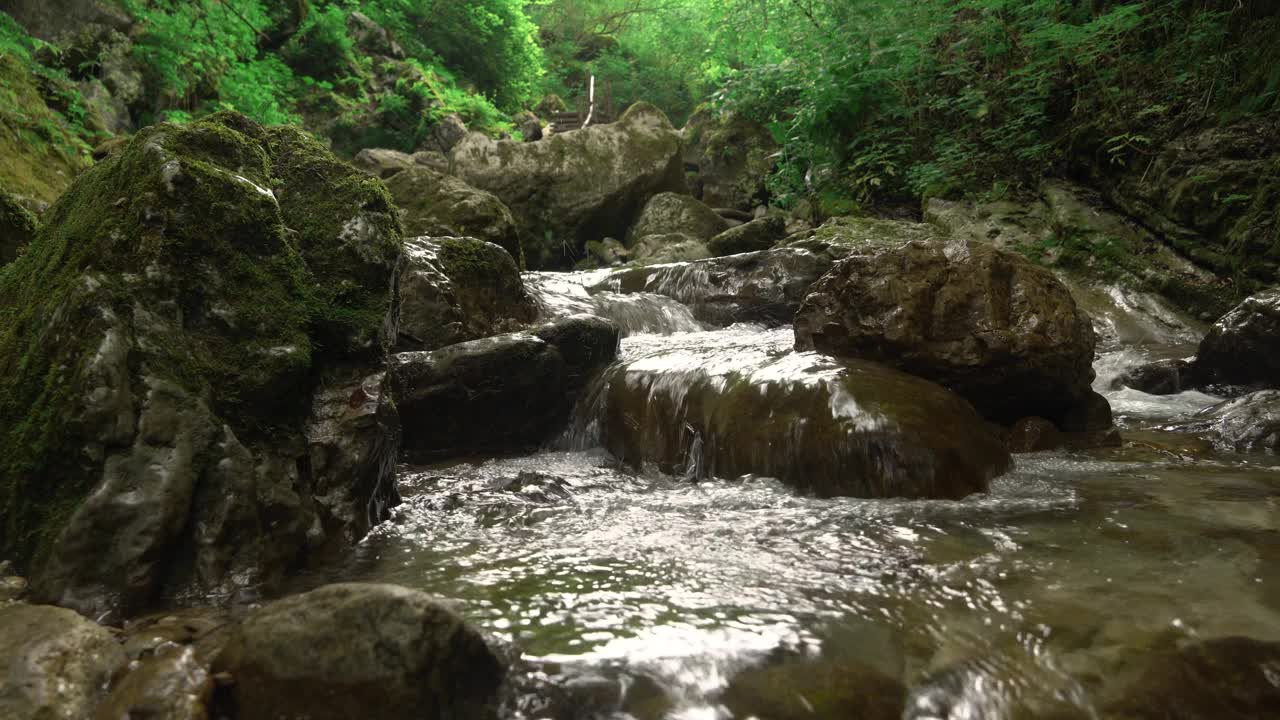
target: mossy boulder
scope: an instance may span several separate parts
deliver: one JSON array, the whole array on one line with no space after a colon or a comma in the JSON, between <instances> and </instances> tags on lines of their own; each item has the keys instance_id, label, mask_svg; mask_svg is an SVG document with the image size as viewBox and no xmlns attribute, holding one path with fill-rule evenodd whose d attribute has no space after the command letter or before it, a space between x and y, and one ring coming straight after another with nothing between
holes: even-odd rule
<instances>
[{"instance_id":1,"label":"mossy boulder","mask_svg":"<svg viewBox=\"0 0 1280 720\"><path fill-rule=\"evenodd\" d=\"M776 164L779 148L768 128L735 113L717 111L705 106L692 115L682 132L686 145L684 153L685 162L696 169L692 193L710 207L750 210L767 200L768 194L765 183Z\"/></svg>"},{"instance_id":2,"label":"mossy boulder","mask_svg":"<svg viewBox=\"0 0 1280 720\"><path fill-rule=\"evenodd\" d=\"M402 254L400 226L384 186L333 157L317 140L294 128L267 128L229 112L184 126L160 125L142 131L123 149L86 172L51 209L28 251L0 273L0 553L32 569L36 596L96 614L136 608L167 592L229 590L239 583L265 581L304 560L309 551L360 535L395 493L385 456L395 454L394 422L372 422L368 442L383 449L358 459L360 479L327 475L304 461L313 449L341 451L342 444L306 436L318 387L347 386L352 405L384 418L393 410L379 386L376 373L396 332L395 270Z\"/></svg>"},{"instance_id":3,"label":"mossy boulder","mask_svg":"<svg viewBox=\"0 0 1280 720\"><path fill-rule=\"evenodd\" d=\"M912 241L893 248L871 245L855 250L812 286L795 318L796 347L887 364L951 388L970 401L988 419L1008 425L1028 416L1041 416L1072 432L1109 429L1109 411L1102 418L1092 389L1095 337L1090 318L1077 306L1068 289L1050 272L1019 255L982 243L943 239Z\"/></svg>"},{"instance_id":4,"label":"mossy boulder","mask_svg":"<svg viewBox=\"0 0 1280 720\"><path fill-rule=\"evenodd\" d=\"M680 233L646 235L637 239L631 248L630 255L635 265L647 265L688 262L710 258L711 254L705 242L694 237Z\"/></svg>"},{"instance_id":5,"label":"mossy boulder","mask_svg":"<svg viewBox=\"0 0 1280 720\"><path fill-rule=\"evenodd\" d=\"M493 194L470 186L458 179L421 165L416 165L390 177L387 186L400 210L406 236L472 237L501 246L520 263L523 258L522 247L518 228L510 210Z\"/></svg>"},{"instance_id":6,"label":"mossy boulder","mask_svg":"<svg viewBox=\"0 0 1280 720\"><path fill-rule=\"evenodd\" d=\"M785 221L780 217L764 217L729 229L712 238L708 244L709 251L716 257L767 250L775 246L785 236Z\"/></svg>"},{"instance_id":7,"label":"mossy boulder","mask_svg":"<svg viewBox=\"0 0 1280 720\"><path fill-rule=\"evenodd\" d=\"M628 239L633 244L641 238L651 235L683 234L704 242L729 228L729 223L709 207L691 196L668 192L655 195L645 206L636 222L628 233Z\"/></svg>"},{"instance_id":8,"label":"mossy boulder","mask_svg":"<svg viewBox=\"0 0 1280 720\"><path fill-rule=\"evenodd\" d=\"M456 343L519 330L537 319L539 309L525 289L518 267L508 252L497 245L473 238L437 238L419 237L406 241L406 261L400 277L401 319L396 349L400 351L432 350Z\"/></svg>"},{"instance_id":9,"label":"mossy boulder","mask_svg":"<svg viewBox=\"0 0 1280 720\"><path fill-rule=\"evenodd\" d=\"M0 189L0 266L13 261L18 255L34 238L38 227L38 219L14 197Z\"/></svg>"},{"instance_id":10,"label":"mossy boulder","mask_svg":"<svg viewBox=\"0 0 1280 720\"><path fill-rule=\"evenodd\" d=\"M498 142L475 132L469 135L451 151L452 173L467 184L495 194L511 211L521 231L528 266L535 269L569 268L585 254L585 242L610 237L623 237L650 198L661 191L684 192L685 186L680 137L663 113L651 105L638 102L615 123L558 134L535 143Z\"/></svg>"}]
</instances>

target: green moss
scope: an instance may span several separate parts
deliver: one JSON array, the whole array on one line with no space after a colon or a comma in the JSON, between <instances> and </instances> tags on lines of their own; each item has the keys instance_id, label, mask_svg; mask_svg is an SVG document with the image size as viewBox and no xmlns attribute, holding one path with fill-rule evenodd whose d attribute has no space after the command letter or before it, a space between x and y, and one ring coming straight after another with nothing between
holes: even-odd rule
<instances>
[{"instance_id":1,"label":"green moss","mask_svg":"<svg viewBox=\"0 0 1280 720\"><path fill-rule=\"evenodd\" d=\"M0 265L11 262L34 237L38 228L37 218L0 187Z\"/></svg>"}]
</instances>

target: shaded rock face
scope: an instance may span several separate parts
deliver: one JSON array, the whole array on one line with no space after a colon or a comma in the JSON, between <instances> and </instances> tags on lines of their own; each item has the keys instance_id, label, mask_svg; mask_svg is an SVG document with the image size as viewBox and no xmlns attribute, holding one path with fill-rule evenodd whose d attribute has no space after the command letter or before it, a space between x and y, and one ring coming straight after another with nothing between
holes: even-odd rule
<instances>
[{"instance_id":1,"label":"shaded rock face","mask_svg":"<svg viewBox=\"0 0 1280 720\"><path fill-rule=\"evenodd\" d=\"M1162 146L1157 154L1133 165L1127 173L1118 174L1111 168L1097 170L1094 178L1114 204L1165 238L1179 253L1218 274L1266 286L1275 284L1280 270L1280 248L1277 243L1280 219L1280 124L1273 118L1260 118L1190 133Z\"/></svg>"},{"instance_id":2,"label":"shaded rock face","mask_svg":"<svg viewBox=\"0 0 1280 720\"><path fill-rule=\"evenodd\" d=\"M711 477L734 478L747 474L775 477L801 491L820 496L958 498L986 490L991 479L1006 470L1011 460L1002 441L962 398L933 383L869 362L842 362L813 353L787 353L791 334L784 330L761 333L738 334L730 328L712 344L696 338L687 345L662 345L652 352L628 347L633 356L605 371L590 393L594 405L578 422L598 425L605 448L629 464L653 463L664 472L696 478Z\"/></svg>"},{"instance_id":3,"label":"shaded rock face","mask_svg":"<svg viewBox=\"0 0 1280 720\"><path fill-rule=\"evenodd\" d=\"M518 330L537 319L538 311L533 299L527 293L515 262L503 247L472 238L436 238L420 237L406 241L406 260L400 278L401 318L396 348L401 351L432 350L452 344Z\"/></svg>"},{"instance_id":4,"label":"shaded rock face","mask_svg":"<svg viewBox=\"0 0 1280 720\"><path fill-rule=\"evenodd\" d=\"M506 206L492 194L469 186L464 182L425 166L416 166L390 178L387 186L401 212L406 236L473 237L500 246L519 262L523 257L520 236L515 220Z\"/></svg>"},{"instance_id":5,"label":"shaded rock face","mask_svg":"<svg viewBox=\"0 0 1280 720\"><path fill-rule=\"evenodd\" d=\"M785 236L785 221L779 217L765 217L730 229L712 238L708 244L709 251L716 257L767 250L773 247Z\"/></svg>"},{"instance_id":6,"label":"shaded rock face","mask_svg":"<svg viewBox=\"0 0 1280 720\"><path fill-rule=\"evenodd\" d=\"M250 614L239 626L214 668L231 674L235 681L232 691L241 720L307 717L313 720L343 720L356 717L468 720L495 717L494 707L504 672L503 664L480 635L451 610L424 593L388 585L343 584L329 586L270 604Z\"/></svg>"},{"instance_id":7,"label":"shaded rock face","mask_svg":"<svg viewBox=\"0 0 1280 720\"><path fill-rule=\"evenodd\" d=\"M1122 697L1106 705L1101 716L1123 720L1191 720L1201 718L1237 720L1277 716L1280 712L1280 686L1275 679L1275 669L1280 663L1280 644L1241 637L1228 637L1201 641L1185 647L1152 653L1143 664L1143 672L1123 693Z\"/></svg>"},{"instance_id":8,"label":"shaded rock face","mask_svg":"<svg viewBox=\"0 0 1280 720\"><path fill-rule=\"evenodd\" d=\"M0 647L6 649L0 655L0 716L13 720L80 720L91 717L113 675L127 664L126 655L110 632L70 610L55 607L16 604L0 607Z\"/></svg>"},{"instance_id":9,"label":"shaded rock face","mask_svg":"<svg viewBox=\"0 0 1280 720\"><path fill-rule=\"evenodd\" d=\"M415 159L410 155L396 150L380 148L368 148L360 151L352 160L352 165L358 169L369 174L382 179L390 178L396 174L415 166Z\"/></svg>"},{"instance_id":10,"label":"shaded rock face","mask_svg":"<svg viewBox=\"0 0 1280 720\"><path fill-rule=\"evenodd\" d=\"M432 130L430 138L423 150L436 151L447 155L468 136L468 130L462 118L454 113L441 119Z\"/></svg>"},{"instance_id":11,"label":"shaded rock face","mask_svg":"<svg viewBox=\"0 0 1280 720\"><path fill-rule=\"evenodd\" d=\"M452 345L435 351L399 353L392 358L392 378L405 432L404 455L412 462L422 462L483 452L505 452L535 448L563 426L585 379L613 361L618 349L619 331L613 323L589 316L573 316L539 328L533 333L513 333Z\"/></svg>"},{"instance_id":12,"label":"shaded rock face","mask_svg":"<svg viewBox=\"0 0 1280 720\"><path fill-rule=\"evenodd\" d=\"M681 264L634 268L617 272L591 289L595 292L607 291L626 293L645 292L664 295L689 306L698 320L712 325L727 326L737 322L751 322L774 326L790 323L811 285L831 269L834 261L830 254L794 248L781 249L731 256Z\"/></svg>"},{"instance_id":13,"label":"shaded rock face","mask_svg":"<svg viewBox=\"0 0 1280 720\"><path fill-rule=\"evenodd\" d=\"M1273 452L1280 451L1280 390L1263 390L1231 400L1201 411L1185 422L1177 424L1173 429L1209 435L1219 449L1238 452L1269 451Z\"/></svg>"},{"instance_id":14,"label":"shaded rock face","mask_svg":"<svg viewBox=\"0 0 1280 720\"><path fill-rule=\"evenodd\" d=\"M629 109L618 122L555 135L537 143L522 144L493 140L473 132L451 151L453 173L469 185L491 192L510 208L522 233L529 268L569 268L583 253L584 242L609 237L623 237L650 197L664 191L682 192L685 186L680 137L660 110L642 102Z\"/></svg>"},{"instance_id":15,"label":"shaded rock face","mask_svg":"<svg viewBox=\"0 0 1280 720\"><path fill-rule=\"evenodd\" d=\"M18 255L35 237L38 227L38 222L35 216L14 197L0 190L0 266L13 261Z\"/></svg>"},{"instance_id":16,"label":"shaded rock face","mask_svg":"<svg viewBox=\"0 0 1280 720\"><path fill-rule=\"evenodd\" d=\"M668 192L656 195L647 203L628 234L629 241L633 244L639 239L652 235L682 234L702 241L706 241L729 228L729 223L709 207L691 196Z\"/></svg>"},{"instance_id":17,"label":"shaded rock face","mask_svg":"<svg viewBox=\"0 0 1280 720\"><path fill-rule=\"evenodd\" d=\"M815 349L840 356L885 362L904 371L939 382L967 398L987 418L1008 425L1026 416L1043 416L1069 431L1099 430L1110 426L1109 411L1104 421L1092 407L1097 403L1090 388L1095 340L1091 321L1076 305L1068 290L1049 272L1020 256L979 243L913 241L892 249L870 248L854 251L814 285L794 320L797 349Z\"/></svg>"},{"instance_id":18,"label":"shaded rock face","mask_svg":"<svg viewBox=\"0 0 1280 720\"><path fill-rule=\"evenodd\" d=\"M1195 362L1195 370L1201 383L1269 387L1280 387L1280 289L1272 289L1248 298L1217 321L1200 345Z\"/></svg>"},{"instance_id":19,"label":"shaded rock face","mask_svg":"<svg viewBox=\"0 0 1280 720\"><path fill-rule=\"evenodd\" d=\"M1153 395L1170 395L1187 391L1198 385L1198 375L1191 362L1179 359L1169 359L1149 363L1129 370L1115 380L1113 384L1117 387L1127 387Z\"/></svg>"},{"instance_id":20,"label":"shaded rock face","mask_svg":"<svg viewBox=\"0 0 1280 720\"><path fill-rule=\"evenodd\" d=\"M776 162L775 154L779 149L768 129L762 125L732 114L718 114L706 107L695 112L682 132L686 143L684 161L697 168L693 194L709 206L750 211L768 196L764 181L771 173Z\"/></svg>"},{"instance_id":21,"label":"shaded rock face","mask_svg":"<svg viewBox=\"0 0 1280 720\"><path fill-rule=\"evenodd\" d=\"M517 114L513 117L513 121L522 136L524 142L535 142L543 138L543 125L541 120L533 113L529 111L524 111Z\"/></svg>"},{"instance_id":22,"label":"shaded rock face","mask_svg":"<svg viewBox=\"0 0 1280 720\"><path fill-rule=\"evenodd\" d=\"M307 428L331 421L329 391L346 392L353 412L364 413L369 382L396 333L398 310L394 285L402 235L388 195L379 183L340 162L311 137L291 128L265 129L238 115L222 114L185 126L160 125L141 132L127 147L85 173L49 212L46 223L26 253L0 276L0 300L13 310L0 318L0 552L31 566L34 595L96 615L143 606L162 593L227 591L238 584L266 581L305 559L309 551L359 535L373 520L365 511L390 501L366 493L392 493L386 454L394 455L394 438L375 431L387 452L363 452L370 439L308 441ZM313 453L362 478L338 477L311 466ZM379 399L365 417L385 418L393 406ZM371 424L390 432L390 421Z\"/></svg>"},{"instance_id":23,"label":"shaded rock face","mask_svg":"<svg viewBox=\"0 0 1280 720\"><path fill-rule=\"evenodd\" d=\"M1030 453L1058 449L1066 443L1057 428L1053 423L1043 418L1029 417L1018 420L1010 429L1007 438L1007 443L1011 453Z\"/></svg>"}]
</instances>

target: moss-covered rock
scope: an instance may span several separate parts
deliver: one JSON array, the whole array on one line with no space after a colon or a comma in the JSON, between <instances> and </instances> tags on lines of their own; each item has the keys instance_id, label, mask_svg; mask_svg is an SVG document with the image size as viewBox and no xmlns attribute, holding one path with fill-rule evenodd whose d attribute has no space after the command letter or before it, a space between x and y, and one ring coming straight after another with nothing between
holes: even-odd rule
<instances>
[{"instance_id":1,"label":"moss-covered rock","mask_svg":"<svg viewBox=\"0 0 1280 720\"><path fill-rule=\"evenodd\" d=\"M720 257L729 255L761 251L770 249L781 240L785 234L785 221L780 217L764 217L729 229L712 238L708 243L708 247L713 256Z\"/></svg>"},{"instance_id":2,"label":"moss-covered rock","mask_svg":"<svg viewBox=\"0 0 1280 720\"><path fill-rule=\"evenodd\" d=\"M25 247L35 236L38 226L37 218L12 196L0 189L0 266L13 261Z\"/></svg>"},{"instance_id":3,"label":"moss-covered rock","mask_svg":"<svg viewBox=\"0 0 1280 720\"><path fill-rule=\"evenodd\" d=\"M629 252L635 265L647 265L688 262L710 258L711 254L705 242L682 233L670 233L664 234L646 235L637 239Z\"/></svg>"},{"instance_id":4,"label":"moss-covered rock","mask_svg":"<svg viewBox=\"0 0 1280 720\"><path fill-rule=\"evenodd\" d=\"M618 122L555 135L535 143L498 142L474 132L451 150L453 174L470 185L492 193L511 209L525 242L525 255L530 268L569 268L583 256L586 241L624 236L650 197L664 191L683 192L685 188L680 137L661 110L640 102L628 110Z\"/></svg>"},{"instance_id":5,"label":"moss-covered rock","mask_svg":"<svg viewBox=\"0 0 1280 720\"><path fill-rule=\"evenodd\" d=\"M779 148L768 128L739 115L719 112L704 106L695 112L682 131L686 144L684 155L686 163L697 168L693 186L694 195L711 207L750 210L767 199L766 180L773 170Z\"/></svg>"},{"instance_id":6,"label":"moss-covered rock","mask_svg":"<svg viewBox=\"0 0 1280 720\"><path fill-rule=\"evenodd\" d=\"M518 228L510 210L493 194L470 186L458 179L421 165L416 165L390 177L387 186L400 210L406 236L461 237L474 237L500 246L519 262L523 261L522 247Z\"/></svg>"},{"instance_id":7,"label":"moss-covered rock","mask_svg":"<svg viewBox=\"0 0 1280 720\"><path fill-rule=\"evenodd\" d=\"M122 150L85 173L53 208L29 250L0 273L0 552L33 567L36 595L94 613L136 607L167 591L198 590L263 580L301 561L309 549L352 534L315 494L330 493L361 508L381 506L366 494L392 492L387 482L345 494L319 481L306 462L312 393L330 372L379 364L393 336L398 316L392 283L401 252L401 229L382 184L340 162L309 136L292 128L264 128L237 114L220 114L186 126L159 125L142 131Z\"/></svg>"},{"instance_id":8,"label":"moss-covered rock","mask_svg":"<svg viewBox=\"0 0 1280 720\"><path fill-rule=\"evenodd\" d=\"M683 234L704 242L729 228L729 223L709 207L691 196L668 192L655 195L645 206L639 217L628 233L628 240L633 244L639 239L650 235Z\"/></svg>"},{"instance_id":9,"label":"moss-covered rock","mask_svg":"<svg viewBox=\"0 0 1280 720\"><path fill-rule=\"evenodd\" d=\"M473 238L438 238L418 237L406 242L406 261L400 277L401 319L397 349L401 351L432 350L452 344L518 330L538 319L537 306L526 291L518 268L509 253L497 245Z\"/></svg>"}]
</instances>

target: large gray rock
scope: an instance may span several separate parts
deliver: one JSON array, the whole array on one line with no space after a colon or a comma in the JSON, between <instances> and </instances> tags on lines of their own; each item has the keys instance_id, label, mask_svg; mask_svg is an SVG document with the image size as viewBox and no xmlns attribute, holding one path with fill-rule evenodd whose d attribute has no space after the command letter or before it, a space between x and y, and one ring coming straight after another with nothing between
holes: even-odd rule
<instances>
[{"instance_id":1,"label":"large gray rock","mask_svg":"<svg viewBox=\"0 0 1280 720\"><path fill-rule=\"evenodd\" d=\"M541 327L533 333L514 333L452 345L435 351L399 353L392 358L392 376L405 433L404 456L415 462L487 452L504 452L533 449L550 438L564 425L578 392L590 376L613 360L617 353L619 332L615 325L590 316L575 316Z\"/></svg>"},{"instance_id":2,"label":"large gray rock","mask_svg":"<svg viewBox=\"0 0 1280 720\"><path fill-rule=\"evenodd\" d=\"M222 592L275 579L319 552L354 539L378 519L367 512L393 500L392 466L374 445L394 455L393 423L379 421L394 410L382 392L369 405L366 379L375 376L397 331L394 273L402 253L400 227L384 187L338 160L313 138L294 128L262 128L241 115L221 114L185 126L160 125L141 132L121 150L83 174L49 213L36 241L0 278L0 297L9 311L0 315L0 470L0 553L30 565L35 599L71 606L97 618L151 604L161 594ZM374 436L338 439L307 433L337 418L330 392L345 392L356 422ZM329 469L314 469L313 458L325 458Z\"/></svg>"},{"instance_id":3,"label":"large gray rock","mask_svg":"<svg viewBox=\"0 0 1280 720\"><path fill-rule=\"evenodd\" d=\"M400 210L407 237L432 236L438 237L459 236L474 237L500 246L519 262L523 259L520 235L511 211L493 194L474 188L455 178L419 164L387 180L387 186Z\"/></svg>"},{"instance_id":4,"label":"large gray rock","mask_svg":"<svg viewBox=\"0 0 1280 720\"><path fill-rule=\"evenodd\" d=\"M473 238L419 237L406 241L406 260L400 278L401 317L397 349L403 351L432 350L452 344L518 330L537 319L538 311L533 299L527 293L515 262L504 248Z\"/></svg>"},{"instance_id":5,"label":"large gray rock","mask_svg":"<svg viewBox=\"0 0 1280 720\"><path fill-rule=\"evenodd\" d=\"M1272 289L1249 297L1218 320L1200 345L1194 365L1198 382L1210 384L1280 387L1280 289Z\"/></svg>"},{"instance_id":6,"label":"large gray rock","mask_svg":"<svg viewBox=\"0 0 1280 720\"><path fill-rule=\"evenodd\" d=\"M695 112L682 131L686 146L684 152L685 162L697 169L693 193L709 206L750 211L767 197L766 181L776 164L779 148L767 127L736 114L718 112L705 107Z\"/></svg>"},{"instance_id":7,"label":"large gray rock","mask_svg":"<svg viewBox=\"0 0 1280 720\"><path fill-rule=\"evenodd\" d=\"M411 718L425 720L476 720L496 717L495 705L506 668L477 631L438 600L424 593L390 585L336 584L277 601L251 613L239 626L214 668L231 674L235 681L232 690L241 720L273 720L304 717L313 720L345 720L349 718Z\"/></svg>"},{"instance_id":8,"label":"large gray rock","mask_svg":"<svg viewBox=\"0 0 1280 720\"><path fill-rule=\"evenodd\" d=\"M1221 403L1201 411L1186 421L1172 425L1171 429L1208 435L1218 448L1230 452L1280 452L1280 390L1263 390Z\"/></svg>"},{"instance_id":9,"label":"large gray rock","mask_svg":"<svg viewBox=\"0 0 1280 720\"><path fill-rule=\"evenodd\" d=\"M633 268L616 272L592 288L594 292L604 291L625 293L648 292L667 296L689 306L698 320L713 325L726 326L738 322L750 322L776 326L790 323L812 284L830 270L835 259L825 249L815 252L798 248L781 248L772 250L677 264Z\"/></svg>"},{"instance_id":10,"label":"large gray rock","mask_svg":"<svg viewBox=\"0 0 1280 720\"><path fill-rule=\"evenodd\" d=\"M682 234L704 242L729 228L729 223L709 207L691 196L668 192L653 196L645 206L636 222L629 231L628 238L632 244L641 238L652 235Z\"/></svg>"},{"instance_id":11,"label":"large gray rock","mask_svg":"<svg viewBox=\"0 0 1280 720\"><path fill-rule=\"evenodd\" d=\"M814 285L795 318L796 347L880 362L949 387L968 399L985 417L1009 425L1027 416L1041 416L1070 431L1100 430L1110 426L1109 413L1094 412L1097 399L1091 389L1095 336L1089 317L1077 307L1068 289L1049 271L1030 263L1024 257L981 243L938 240L887 246L870 243L855 250Z\"/></svg>"},{"instance_id":12,"label":"large gray rock","mask_svg":"<svg viewBox=\"0 0 1280 720\"><path fill-rule=\"evenodd\" d=\"M82 720L93 716L94 709L101 700L111 679L128 662L125 653L110 632L70 610L47 606L15 604L0 607L0 645L4 650L0 655L0 716L10 720Z\"/></svg>"},{"instance_id":13,"label":"large gray rock","mask_svg":"<svg viewBox=\"0 0 1280 720\"><path fill-rule=\"evenodd\" d=\"M764 217L727 230L709 240L708 247L712 255L716 257L767 250L772 248L785 237L785 221L780 217Z\"/></svg>"},{"instance_id":14,"label":"large gray rock","mask_svg":"<svg viewBox=\"0 0 1280 720\"><path fill-rule=\"evenodd\" d=\"M11 0L5 3L4 11L16 20L32 35L48 42L55 42L89 24L102 25L121 32L126 32L133 24L131 16L115 3L98 0Z\"/></svg>"},{"instance_id":15,"label":"large gray rock","mask_svg":"<svg viewBox=\"0 0 1280 720\"><path fill-rule=\"evenodd\" d=\"M415 166L415 161L413 157L406 153L391 149L379 148L366 148L357 153L352 161L352 165L362 171L384 180Z\"/></svg>"},{"instance_id":16,"label":"large gray rock","mask_svg":"<svg viewBox=\"0 0 1280 720\"><path fill-rule=\"evenodd\" d=\"M669 263L678 263L709 259L711 254L705 242L681 233L646 235L637 239L630 249L630 255L635 265L649 265Z\"/></svg>"},{"instance_id":17,"label":"large gray rock","mask_svg":"<svg viewBox=\"0 0 1280 720\"><path fill-rule=\"evenodd\" d=\"M682 192L685 186L680 137L660 110L642 102L629 109L618 122L555 135L540 142L522 144L495 140L473 132L454 148L451 155L453 173L467 184L493 193L510 208L522 232L529 268L568 268L583 255L584 242L610 237L623 237L649 198L662 191Z\"/></svg>"}]
</instances>

